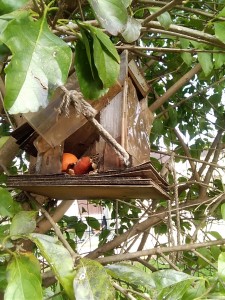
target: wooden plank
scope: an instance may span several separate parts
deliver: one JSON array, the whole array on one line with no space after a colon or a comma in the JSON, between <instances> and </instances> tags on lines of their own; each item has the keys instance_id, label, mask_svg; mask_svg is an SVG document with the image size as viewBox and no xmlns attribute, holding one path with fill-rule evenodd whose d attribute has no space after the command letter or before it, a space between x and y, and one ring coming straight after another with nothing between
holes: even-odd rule
<instances>
[{"instance_id":1,"label":"wooden plank","mask_svg":"<svg viewBox=\"0 0 225 300\"><path fill-rule=\"evenodd\" d=\"M82 181L86 180L87 183L92 181L104 179L108 180L108 182L112 182L114 179L112 178L120 178L120 180L125 180L129 181L132 177L139 180L148 179L155 182L162 187L167 190L169 184L159 174L149 161L148 162L134 167L127 168L123 170L114 170L101 173L92 174L92 175L87 174L80 176L71 176L67 174L63 173L59 174L43 175L34 174L18 175L8 177L8 184L16 184L13 182L32 182L37 181L41 182L46 182L46 184L49 182L57 183L60 182L65 183L70 180L75 184L81 180Z\"/></svg>"},{"instance_id":2,"label":"wooden plank","mask_svg":"<svg viewBox=\"0 0 225 300\"><path fill-rule=\"evenodd\" d=\"M38 175L34 176L25 176L15 176L14 178L10 177L8 184L13 185L22 185L20 186L26 185L30 186L37 185L47 186L66 185L100 185L104 184L111 185L135 185L139 184L144 185L152 184L152 180L144 178L136 177L130 178L132 177L106 177L100 176L102 177L92 176L50 176L43 176Z\"/></svg>"},{"instance_id":3,"label":"wooden plank","mask_svg":"<svg viewBox=\"0 0 225 300\"><path fill-rule=\"evenodd\" d=\"M129 74L135 83L135 84L143 96L144 98L149 92L149 86L146 81L143 75L139 69L138 68L134 60L131 60L128 66Z\"/></svg>"},{"instance_id":4,"label":"wooden plank","mask_svg":"<svg viewBox=\"0 0 225 300\"><path fill-rule=\"evenodd\" d=\"M151 126L149 116L149 110L145 108L144 104L147 100L146 98L139 102L136 90L130 78L128 82L127 119L127 130L126 149L128 153L132 156L132 165L134 166L149 161L150 157L150 142L149 138L150 130Z\"/></svg>"},{"instance_id":5,"label":"wooden plank","mask_svg":"<svg viewBox=\"0 0 225 300\"><path fill-rule=\"evenodd\" d=\"M66 200L81 199L122 199L126 200L133 199L154 199L152 200L161 199L169 199L168 194L158 187L153 184L151 185L89 185L73 185L65 186L61 185L55 186L43 186L39 185L35 186L17 186L22 190L56 199Z\"/></svg>"},{"instance_id":6,"label":"wooden plank","mask_svg":"<svg viewBox=\"0 0 225 300\"><path fill-rule=\"evenodd\" d=\"M79 129L85 124L87 123L87 120L82 114L78 115L76 110L71 104L70 109L70 113L68 117L64 114L60 115L58 110L60 106L62 101L62 97L60 97L54 101L50 102L47 108L40 110L38 113L34 114L33 113L25 114L25 116L30 125L49 143L50 147L54 147L58 145L72 134ZM96 110L98 112L110 102L114 95L118 93L121 89L121 85L118 83L113 87L112 87L107 95L103 97L99 100L92 102L92 105Z\"/></svg>"},{"instance_id":7,"label":"wooden plank","mask_svg":"<svg viewBox=\"0 0 225 300\"><path fill-rule=\"evenodd\" d=\"M63 145L60 145L52 148L48 148L49 144L48 146L47 142L40 136L39 135L38 142L36 142L36 146L38 150L38 154L36 164L36 173L39 174L51 174L60 173L61 171L61 159L63 151Z\"/></svg>"},{"instance_id":8,"label":"wooden plank","mask_svg":"<svg viewBox=\"0 0 225 300\"><path fill-rule=\"evenodd\" d=\"M49 197L66 200L73 199L113 199L117 198L122 199L168 199L170 198L167 192L167 184L164 179L160 177L156 170L152 167L150 163L146 163L136 167L132 167L119 172L113 171L92 175L74 176L70 176L66 174L40 175L32 174L13 176L8 176L7 186L12 187Z\"/></svg>"}]
</instances>

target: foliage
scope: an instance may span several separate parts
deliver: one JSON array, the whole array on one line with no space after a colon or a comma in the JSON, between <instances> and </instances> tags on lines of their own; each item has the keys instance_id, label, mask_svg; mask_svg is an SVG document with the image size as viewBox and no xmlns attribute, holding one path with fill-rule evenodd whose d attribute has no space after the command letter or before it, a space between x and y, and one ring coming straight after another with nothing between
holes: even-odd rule
<instances>
[{"instance_id":1,"label":"foliage","mask_svg":"<svg viewBox=\"0 0 225 300\"><path fill-rule=\"evenodd\" d=\"M218 231L211 225L225 220L224 174L224 124L225 0L205 1L134 1L128 0L74 1L66 0L10 1L0 0L0 177L0 291L6 299L76 299L170 299L224 299L225 255L223 230ZM86 99L94 101L105 95L118 80L121 52L127 49L150 85L148 97L149 109L155 114L150 137L152 153L151 162L170 184L171 202L162 199L141 201L137 199L126 202L120 199L110 200L93 200L93 204L109 210L111 218L105 227L93 216L78 217L64 215L59 221L57 217L61 205L51 199L39 202L26 193L7 188L7 175L27 172L30 157L18 148L10 134L19 123L18 113L35 112L49 103L75 70L80 90ZM88 251L86 258L80 258L74 251L79 251L87 238L97 238L99 243L97 250ZM52 231L46 219L46 211L52 223L57 219L58 225Z\"/></svg>"}]
</instances>

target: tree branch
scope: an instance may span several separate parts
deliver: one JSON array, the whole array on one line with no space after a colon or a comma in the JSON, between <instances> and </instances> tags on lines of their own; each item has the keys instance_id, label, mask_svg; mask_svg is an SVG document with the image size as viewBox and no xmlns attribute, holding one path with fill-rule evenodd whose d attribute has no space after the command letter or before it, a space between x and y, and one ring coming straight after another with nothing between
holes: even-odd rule
<instances>
[{"instance_id":1,"label":"tree branch","mask_svg":"<svg viewBox=\"0 0 225 300\"><path fill-rule=\"evenodd\" d=\"M126 296L126 298L131 300L135 300L137 299L133 297L130 292L129 292L124 288L122 287L118 284L114 282L112 282L113 287L120 292L125 296Z\"/></svg>"},{"instance_id":2,"label":"tree branch","mask_svg":"<svg viewBox=\"0 0 225 300\"><path fill-rule=\"evenodd\" d=\"M196 181L201 181L200 178L200 177L196 169L196 166L192 160L190 160L188 159L192 157L191 155L188 147L184 142L180 134L176 128L174 128L175 135L176 135L186 155L190 165L193 173L193 177L194 177Z\"/></svg>"},{"instance_id":3,"label":"tree branch","mask_svg":"<svg viewBox=\"0 0 225 300\"><path fill-rule=\"evenodd\" d=\"M213 157L212 161L215 165L218 161L219 157L221 153L222 146L219 139L217 146L214 153L214 157ZM205 176L204 180L204 184L207 185L208 185L212 176L212 174L215 169L214 167L210 166ZM205 197L207 192L207 188L203 186L200 189L200 197ZM218 135L219 137L219 134ZM222 134L221 135L222 137Z\"/></svg>"},{"instance_id":4,"label":"tree branch","mask_svg":"<svg viewBox=\"0 0 225 300\"><path fill-rule=\"evenodd\" d=\"M197 64L194 68L189 71L183 76L172 86L160 97L151 105L149 109L153 112L157 110L159 108L174 94L183 86L196 74L201 70L201 68L200 64Z\"/></svg>"},{"instance_id":5,"label":"tree branch","mask_svg":"<svg viewBox=\"0 0 225 300\"><path fill-rule=\"evenodd\" d=\"M198 172L199 176L201 176L205 169L207 165L209 165L215 169L215 168L219 168L219 165L214 163L214 162L209 163L209 164L207 163L209 160L214 151L215 151L216 147L220 141L222 136L222 130L218 130L217 134L211 145L211 146L207 153L203 163Z\"/></svg>"},{"instance_id":6,"label":"tree branch","mask_svg":"<svg viewBox=\"0 0 225 300\"><path fill-rule=\"evenodd\" d=\"M210 18L210 19L214 19L215 17L215 15L199 9L195 9L182 5L176 5L176 8L180 10L186 11L192 13L196 15L199 15ZM164 1L146 0L139 0L138 3L142 4L146 4L146 6L152 5L155 6L162 6L167 4L168 3ZM218 20L225 21L225 18L221 17L220 17L216 19Z\"/></svg>"},{"instance_id":7,"label":"tree branch","mask_svg":"<svg viewBox=\"0 0 225 300\"><path fill-rule=\"evenodd\" d=\"M142 23L143 26L147 24L151 21L156 19L159 16L165 12L170 10L175 6L178 4L182 3L182 0L174 0L168 3L163 7L156 12L146 18Z\"/></svg>"},{"instance_id":8,"label":"tree branch","mask_svg":"<svg viewBox=\"0 0 225 300\"><path fill-rule=\"evenodd\" d=\"M54 222L57 223L64 215L66 211L70 208L74 201L68 200L63 200L54 211L51 217ZM37 232L40 233L45 233L49 230L50 230L52 226L51 222L47 219L42 219L42 220L38 222L37 227Z\"/></svg>"},{"instance_id":9,"label":"tree branch","mask_svg":"<svg viewBox=\"0 0 225 300\"><path fill-rule=\"evenodd\" d=\"M194 29L181 26L177 25L170 25L169 29L167 30L167 34L173 35L173 33L176 33L186 35L189 39L196 38L194 39L198 39L199 43L201 41L205 43L225 49L225 44L218 39L213 35L207 34L209 33L204 33L203 31L199 31ZM162 31L166 30L164 28L159 22L155 21L151 21L146 25L148 30L155 29L162 30ZM146 30L144 27L143 30Z\"/></svg>"},{"instance_id":10,"label":"tree branch","mask_svg":"<svg viewBox=\"0 0 225 300\"><path fill-rule=\"evenodd\" d=\"M203 50L192 48L194 49L186 49L176 48L158 47L143 47L134 45L124 44L115 47L119 50L124 50L126 49L130 51L135 51L135 53L141 54L140 50L143 51L151 51L165 53L189 53L193 54L198 53L225 53L225 50L217 50L211 49L213 50L209 50L201 49ZM156 60L160 60L160 58L154 57L150 55L145 56Z\"/></svg>"},{"instance_id":11,"label":"tree branch","mask_svg":"<svg viewBox=\"0 0 225 300\"><path fill-rule=\"evenodd\" d=\"M48 212L32 197L31 197L28 192L27 194L31 200L31 201L35 203L35 204L41 211L44 215L45 217L51 225L52 228L54 229L55 233L64 246L68 251L73 259L74 262L76 262L77 258L78 260L80 256L76 253L74 251L71 247L70 245L64 237L60 229Z\"/></svg>"},{"instance_id":12,"label":"tree branch","mask_svg":"<svg viewBox=\"0 0 225 300\"><path fill-rule=\"evenodd\" d=\"M104 265L106 264L113 263L125 260L131 260L137 258L135 257L139 257L151 255L159 255L162 253L166 253L183 251L187 251L195 249L203 248L208 247L215 245L222 245L225 243L225 239L220 239L222 240L217 240L206 242L194 244L189 244L181 245L170 247L161 247L144 250L131 253L121 254L110 256L99 258L98 257L97 261Z\"/></svg>"},{"instance_id":13,"label":"tree branch","mask_svg":"<svg viewBox=\"0 0 225 300\"><path fill-rule=\"evenodd\" d=\"M223 166L206 161L205 161L190 157L189 158L186 156L175 154L174 153L174 157L178 157L177 158L188 160L187 159L197 163L201 163L203 165L213 166L214 168L218 168L224 170L225 170L225 167ZM171 153L162 151L151 149L151 153L152 152L160 154L167 156L171 156L173 154ZM213 143L210 148L211 150L212 148L212 152L214 151L215 147L213 147L214 145ZM211 153L210 157L212 155ZM201 175L201 174L202 173L198 174Z\"/></svg>"}]
</instances>

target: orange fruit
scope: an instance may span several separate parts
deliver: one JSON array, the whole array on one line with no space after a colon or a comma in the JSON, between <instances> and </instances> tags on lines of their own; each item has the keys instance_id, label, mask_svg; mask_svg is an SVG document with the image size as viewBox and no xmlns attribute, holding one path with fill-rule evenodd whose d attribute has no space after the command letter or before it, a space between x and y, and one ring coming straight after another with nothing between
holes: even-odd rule
<instances>
[{"instance_id":1,"label":"orange fruit","mask_svg":"<svg viewBox=\"0 0 225 300\"><path fill-rule=\"evenodd\" d=\"M62 160L62 171L64 171L65 172L70 164L75 164L78 160L78 159L74 154L68 153L63 153Z\"/></svg>"}]
</instances>

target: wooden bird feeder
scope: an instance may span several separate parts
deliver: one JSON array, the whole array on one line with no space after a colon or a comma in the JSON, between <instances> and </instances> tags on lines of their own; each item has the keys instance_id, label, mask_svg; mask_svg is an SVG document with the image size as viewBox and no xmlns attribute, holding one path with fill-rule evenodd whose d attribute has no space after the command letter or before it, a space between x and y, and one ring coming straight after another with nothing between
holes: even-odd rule
<instances>
[{"instance_id":1,"label":"wooden bird feeder","mask_svg":"<svg viewBox=\"0 0 225 300\"><path fill-rule=\"evenodd\" d=\"M167 184L152 166L149 161L150 157L150 148L149 137L153 116L148 107L147 98L149 87L134 61L128 62L128 54L125 50L121 55L120 75L117 84L111 88L105 96L96 101L88 101L96 111L95 118L99 123L129 155L130 165L128 166L115 149L99 133L95 126L91 123L71 105L69 109L69 116L59 113L59 109L63 96L61 91L57 91L55 98L47 107L36 113L23 114L27 122L12 133L20 147L32 155L33 159L30 168L30 174L17 176L10 176L8 180L9 186L57 199L101 199L106 198L117 199L168 199ZM83 156L99 156L98 173L79 176L72 176L61 173L61 161L63 152L73 153L79 158ZM66 86L68 90L80 90L75 74L69 78Z\"/></svg>"}]
</instances>

